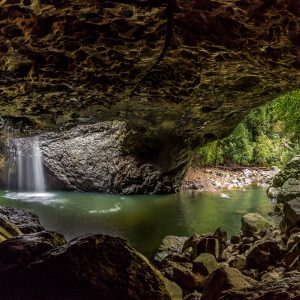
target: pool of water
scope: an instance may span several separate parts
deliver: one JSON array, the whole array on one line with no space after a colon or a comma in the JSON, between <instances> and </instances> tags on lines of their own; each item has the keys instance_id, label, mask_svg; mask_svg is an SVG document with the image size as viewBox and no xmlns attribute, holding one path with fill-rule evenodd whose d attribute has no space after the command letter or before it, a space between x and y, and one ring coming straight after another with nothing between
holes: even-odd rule
<instances>
[{"instance_id":1,"label":"pool of water","mask_svg":"<svg viewBox=\"0 0 300 300\"><path fill-rule=\"evenodd\" d=\"M200 233L213 232L217 227L222 226L230 236L240 231L241 223L241 216L248 212L257 212L265 216L272 210L272 202L267 198L265 188L251 186L244 190L234 190L218 193L181 192L176 194L160 195L145 195L125 196L95 193L56 192L50 193L17 193L0 191L0 205L26 209L38 215L43 226L47 229L63 233L67 240L86 233L101 233L124 237L128 240L131 245L149 257L153 256L164 236L169 235L179 235L188 236L194 233Z\"/></svg>"}]
</instances>

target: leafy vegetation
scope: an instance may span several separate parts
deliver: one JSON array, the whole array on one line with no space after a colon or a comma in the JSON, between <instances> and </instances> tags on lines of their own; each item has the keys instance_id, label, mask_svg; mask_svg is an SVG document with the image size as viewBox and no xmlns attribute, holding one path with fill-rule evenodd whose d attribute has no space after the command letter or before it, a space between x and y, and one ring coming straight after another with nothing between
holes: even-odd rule
<instances>
[{"instance_id":1,"label":"leafy vegetation","mask_svg":"<svg viewBox=\"0 0 300 300\"><path fill-rule=\"evenodd\" d=\"M196 163L202 165L229 165L258 166L283 165L293 157L300 152L300 90L297 90L281 96L264 106L251 112L239 125L230 136L224 139L215 141L199 149L196 158Z\"/></svg>"}]
</instances>

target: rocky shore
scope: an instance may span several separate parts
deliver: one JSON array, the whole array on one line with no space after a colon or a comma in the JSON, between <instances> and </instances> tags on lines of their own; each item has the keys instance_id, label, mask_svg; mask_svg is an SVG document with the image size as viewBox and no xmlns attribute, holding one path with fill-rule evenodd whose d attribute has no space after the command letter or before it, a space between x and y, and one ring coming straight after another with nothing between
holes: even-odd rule
<instances>
[{"instance_id":1,"label":"rocky shore","mask_svg":"<svg viewBox=\"0 0 300 300\"><path fill-rule=\"evenodd\" d=\"M190 237L166 236L152 262L132 248L121 238L98 234L82 236L67 242L61 234L45 230L40 224L37 216L19 209L0 207L0 299L136 299L233 300L248 300L252 299L269 300L300 300L300 197L295 191L295 186L287 183L300 180L300 157L298 156L283 170L275 177L270 191L276 188L279 204L276 209L281 216L280 226L275 226L258 214L250 213L244 215L241 221L241 232L229 239L225 230L218 228L214 233L201 235L195 234Z\"/></svg>"},{"instance_id":2,"label":"rocky shore","mask_svg":"<svg viewBox=\"0 0 300 300\"><path fill-rule=\"evenodd\" d=\"M270 185L274 176L280 171L278 167L264 168L257 168L227 167L190 167L187 172L182 182L181 186L181 190L196 190L204 192L231 189L238 188L242 188L249 185L253 184L262 185Z\"/></svg>"}]
</instances>

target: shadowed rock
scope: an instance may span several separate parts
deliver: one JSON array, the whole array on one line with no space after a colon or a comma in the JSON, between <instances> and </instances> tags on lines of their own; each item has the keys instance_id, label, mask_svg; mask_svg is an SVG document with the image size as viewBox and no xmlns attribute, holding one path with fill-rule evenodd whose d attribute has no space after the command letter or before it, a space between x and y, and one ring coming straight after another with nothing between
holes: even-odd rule
<instances>
[{"instance_id":1,"label":"shadowed rock","mask_svg":"<svg viewBox=\"0 0 300 300\"><path fill-rule=\"evenodd\" d=\"M125 240L103 235L87 235L39 255L26 265L21 263L13 268L13 272L4 268L0 269L0 279L1 299L179 299L180 289L171 284L149 263L147 259L126 244ZM34 250L35 240L31 239ZM8 245L18 240L11 241ZM44 245L48 243L41 241Z\"/></svg>"},{"instance_id":2,"label":"shadowed rock","mask_svg":"<svg viewBox=\"0 0 300 300\"><path fill-rule=\"evenodd\" d=\"M0 206L0 218L5 219L12 223L19 228L20 231L24 234L30 233L37 232L44 230L43 226L40 223L38 216L32 213L22 209L8 207Z\"/></svg>"}]
</instances>

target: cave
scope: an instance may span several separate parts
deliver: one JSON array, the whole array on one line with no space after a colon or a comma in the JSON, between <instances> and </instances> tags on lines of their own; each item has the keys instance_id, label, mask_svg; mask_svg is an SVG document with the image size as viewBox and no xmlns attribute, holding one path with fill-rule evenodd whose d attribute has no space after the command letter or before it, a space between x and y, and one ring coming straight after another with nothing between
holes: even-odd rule
<instances>
[{"instance_id":1,"label":"cave","mask_svg":"<svg viewBox=\"0 0 300 300\"><path fill-rule=\"evenodd\" d=\"M209 171L202 170L198 178L191 167L199 148L229 136L251 111L287 93L300 89L300 0L152 0L102 0L0 0L0 279L1 299L212 299L271 299L277 299L274 291L280 290L286 299L299 299L299 285L299 155L288 164L288 169L279 172L268 191L269 197L279 199L273 215L281 217L280 229L266 220L269 211L274 209L263 188L224 192ZM241 176L246 187L255 176L268 177L278 172L275 168L253 170L237 170L232 187L239 187ZM196 193L201 180L214 181L215 195ZM265 282L268 278L276 281L270 289ZM284 147L290 150L292 146L283 139ZM216 172L225 177L225 171L220 168ZM242 233L236 234L240 227L240 216L242 220ZM225 280L214 288L219 277ZM265 298L259 298L260 289Z\"/></svg>"}]
</instances>

